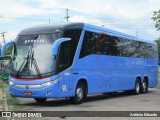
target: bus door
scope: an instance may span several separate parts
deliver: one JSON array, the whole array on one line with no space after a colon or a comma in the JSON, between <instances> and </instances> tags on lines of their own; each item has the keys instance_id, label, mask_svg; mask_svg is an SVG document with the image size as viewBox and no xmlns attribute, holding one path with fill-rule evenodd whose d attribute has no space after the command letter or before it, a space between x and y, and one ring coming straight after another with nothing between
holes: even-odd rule
<instances>
[{"instance_id":1,"label":"bus door","mask_svg":"<svg viewBox=\"0 0 160 120\"><path fill-rule=\"evenodd\" d=\"M65 42L64 42L61 44L59 52L58 65L59 78L61 78L61 81L60 79L58 89L60 94L58 95L61 97L65 97L69 96L70 82L71 70L67 68L69 68L71 64L70 58L71 60L70 53L70 47L68 45L68 41L67 41Z\"/></svg>"}]
</instances>

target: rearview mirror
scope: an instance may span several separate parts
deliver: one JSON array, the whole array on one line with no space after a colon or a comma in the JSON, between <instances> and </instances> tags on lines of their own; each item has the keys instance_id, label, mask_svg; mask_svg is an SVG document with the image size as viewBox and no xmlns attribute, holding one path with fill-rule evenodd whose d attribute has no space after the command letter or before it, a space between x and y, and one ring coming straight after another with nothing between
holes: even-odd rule
<instances>
[{"instance_id":1,"label":"rearview mirror","mask_svg":"<svg viewBox=\"0 0 160 120\"><path fill-rule=\"evenodd\" d=\"M11 41L6 43L2 46L1 51L1 56L3 59L6 55L6 48L11 45L15 43L14 41Z\"/></svg>"},{"instance_id":2,"label":"rearview mirror","mask_svg":"<svg viewBox=\"0 0 160 120\"><path fill-rule=\"evenodd\" d=\"M52 55L55 56L58 54L58 50L59 46L62 42L71 40L71 38L60 38L58 39L53 43L52 48Z\"/></svg>"}]
</instances>

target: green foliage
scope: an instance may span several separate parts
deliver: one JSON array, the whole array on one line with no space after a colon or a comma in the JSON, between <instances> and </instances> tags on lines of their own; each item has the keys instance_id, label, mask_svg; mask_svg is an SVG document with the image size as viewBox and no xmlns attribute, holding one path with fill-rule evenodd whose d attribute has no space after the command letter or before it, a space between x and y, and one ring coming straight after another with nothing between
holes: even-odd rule
<instances>
[{"instance_id":1,"label":"green foliage","mask_svg":"<svg viewBox=\"0 0 160 120\"><path fill-rule=\"evenodd\" d=\"M155 20L156 25L155 23L155 28L157 28L157 30L160 30L160 10L158 11L154 11L153 13L153 17L151 18L154 22Z\"/></svg>"},{"instance_id":2,"label":"green foliage","mask_svg":"<svg viewBox=\"0 0 160 120\"><path fill-rule=\"evenodd\" d=\"M160 60L160 37L159 39L155 41L157 43L158 47L158 57Z\"/></svg>"}]
</instances>

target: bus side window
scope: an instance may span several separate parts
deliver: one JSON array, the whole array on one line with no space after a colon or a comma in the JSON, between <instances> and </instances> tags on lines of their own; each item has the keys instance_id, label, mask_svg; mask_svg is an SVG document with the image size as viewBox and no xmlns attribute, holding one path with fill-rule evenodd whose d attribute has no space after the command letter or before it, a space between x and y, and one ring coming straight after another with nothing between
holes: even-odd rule
<instances>
[{"instance_id":1,"label":"bus side window","mask_svg":"<svg viewBox=\"0 0 160 120\"><path fill-rule=\"evenodd\" d=\"M99 43L97 42L98 34L96 33L86 31L84 36L84 40L83 41L81 50L79 58L82 58L91 54L96 54L96 53L98 49L97 44Z\"/></svg>"}]
</instances>

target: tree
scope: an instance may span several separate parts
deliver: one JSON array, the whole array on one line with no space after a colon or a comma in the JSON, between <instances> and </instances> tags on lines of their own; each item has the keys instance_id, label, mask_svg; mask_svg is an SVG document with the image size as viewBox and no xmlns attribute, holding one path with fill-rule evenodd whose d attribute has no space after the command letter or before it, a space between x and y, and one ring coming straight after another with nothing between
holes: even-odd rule
<instances>
[{"instance_id":1,"label":"tree","mask_svg":"<svg viewBox=\"0 0 160 120\"><path fill-rule=\"evenodd\" d=\"M158 63L160 66L160 38L154 41L157 43L158 49Z\"/></svg>"},{"instance_id":2,"label":"tree","mask_svg":"<svg viewBox=\"0 0 160 120\"><path fill-rule=\"evenodd\" d=\"M158 11L154 11L153 13L153 17L151 19L156 22L155 27L157 30L160 30L160 10Z\"/></svg>"}]
</instances>

